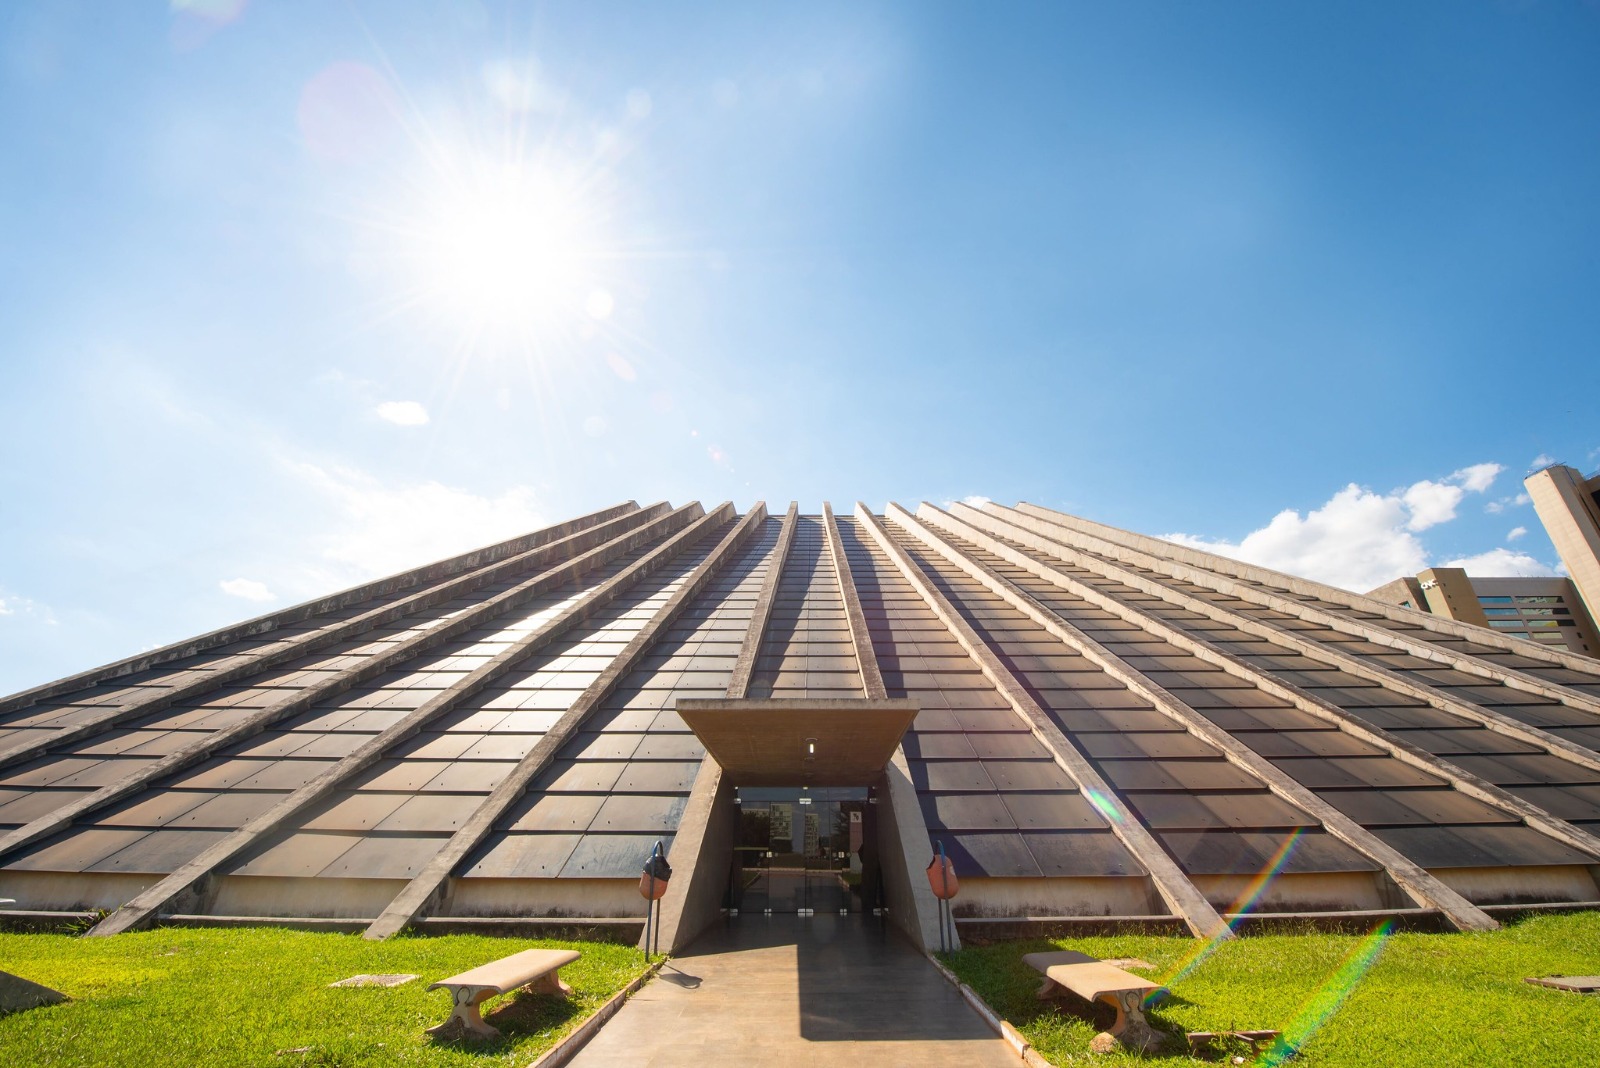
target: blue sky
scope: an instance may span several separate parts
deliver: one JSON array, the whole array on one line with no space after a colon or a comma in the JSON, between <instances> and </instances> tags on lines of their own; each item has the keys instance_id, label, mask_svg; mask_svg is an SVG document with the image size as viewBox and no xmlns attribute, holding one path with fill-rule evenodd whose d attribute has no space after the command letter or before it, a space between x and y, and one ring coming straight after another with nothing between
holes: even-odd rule
<instances>
[{"instance_id":1,"label":"blue sky","mask_svg":"<svg viewBox=\"0 0 1600 1068\"><path fill-rule=\"evenodd\" d=\"M1276 566L1360 587L1430 564L1480 557L1480 571L1556 564L1519 482L1535 462L1599 463L1600 7L1579 3L552 4L481 2L15 2L0 13L0 686L3 693L618 500L818 502L1027 499L1135 530L1221 544Z\"/></svg>"}]
</instances>

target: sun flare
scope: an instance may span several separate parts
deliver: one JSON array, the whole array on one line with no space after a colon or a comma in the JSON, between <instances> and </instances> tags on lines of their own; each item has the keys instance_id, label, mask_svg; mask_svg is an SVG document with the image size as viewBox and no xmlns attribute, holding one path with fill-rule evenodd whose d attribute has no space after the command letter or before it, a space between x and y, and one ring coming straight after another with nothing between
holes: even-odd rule
<instances>
[{"instance_id":1,"label":"sun flare","mask_svg":"<svg viewBox=\"0 0 1600 1068\"><path fill-rule=\"evenodd\" d=\"M594 277L596 238L592 215L572 184L530 166L506 166L451 187L431 206L421 236L421 286L441 307L437 309L478 329L529 328L547 325L554 316L584 313L597 283Z\"/></svg>"}]
</instances>

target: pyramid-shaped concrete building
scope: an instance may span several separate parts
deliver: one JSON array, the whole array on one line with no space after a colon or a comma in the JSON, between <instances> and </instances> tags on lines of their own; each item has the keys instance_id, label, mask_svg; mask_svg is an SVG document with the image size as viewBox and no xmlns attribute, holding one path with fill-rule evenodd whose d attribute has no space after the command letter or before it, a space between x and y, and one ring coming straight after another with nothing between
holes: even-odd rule
<instances>
[{"instance_id":1,"label":"pyramid-shaped concrete building","mask_svg":"<svg viewBox=\"0 0 1600 1068\"><path fill-rule=\"evenodd\" d=\"M100 934L161 922L294 922L357 925L376 938L402 930L584 923L630 931L643 920L638 871L659 840L675 870L663 908L663 948L681 945L725 914L838 911L882 914L924 946L938 942L934 902L922 870L942 847L962 880L954 910L966 935L1135 921L1211 935L1253 918L1390 915L1414 924L1482 930L1513 909L1600 906L1600 662L1026 504L809 514L629 503L24 692L0 702L0 891L12 919L107 910Z\"/></svg>"}]
</instances>

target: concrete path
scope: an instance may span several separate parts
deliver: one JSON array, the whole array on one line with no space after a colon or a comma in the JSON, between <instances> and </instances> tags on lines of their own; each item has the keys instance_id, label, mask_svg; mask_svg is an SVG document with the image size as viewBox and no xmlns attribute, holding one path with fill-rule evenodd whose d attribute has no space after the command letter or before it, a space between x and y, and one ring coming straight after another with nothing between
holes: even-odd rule
<instances>
[{"instance_id":1,"label":"concrete path","mask_svg":"<svg viewBox=\"0 0 1600 1068\"><path fill-rule=\"evenodd\" d=\"M888 1068L1014 1068L1020 1061L935 969L892 928L869 917L817 916L813 918L741 916L706 934L635 995L570 1063L576 1068L725 1068L776 1065L782 1068L856 1068L861 1065Z\"/></svg>"}]
</instances>

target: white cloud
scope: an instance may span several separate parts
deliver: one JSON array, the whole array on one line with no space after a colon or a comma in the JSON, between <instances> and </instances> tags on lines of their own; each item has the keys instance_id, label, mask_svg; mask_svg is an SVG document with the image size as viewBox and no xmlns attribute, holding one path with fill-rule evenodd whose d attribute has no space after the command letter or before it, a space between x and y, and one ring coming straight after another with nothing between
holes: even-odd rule
<instances>
[{"instance_id":1,"label":"white cloud","mask_svg":"<svg viewBox=\"0 0 1600 1068\"><path fill-rule=\"evenodd\" d=\"M27 619L48 625L55 625L58 621L49 607L29 598L0 591L0 617L16 617L20 620Z\"/></svg>"},{"instance_id":2,"label":"white cloud","mask_svg":"<svg viewBox=\"0 0 1600 1068\"><path fill-rule=\"evenodd\" d=\"M276 599L276 595L262 582L244 578L219 581L219 586L226 594L255 602L264 602Z\"/></svg>"},{"instance_id":3,"label":"white cloud","mask_svg":"<svg viewBox=\"0 0 1600 1068\"><path fill-rule=\"evenodd\" d=\"M1423 480L1406 489L1403 495L1404 503L1410 511L1407 528L1413 531L1421 531L1455 518L1455 509L1467 492L1461 486Z\"/></svg>"},{"instance_id":4,"label":"white cloud","mask_svg":"<svg viewBox=\"0 0 1600 1068\"><path fill-rule=\"evenodd\" d=\"M424 425L429 422L429 416L423 405L414 401L386 401L377 405L375 411L380 418L399 426L413 426Z\"/></svg>"},{"instance_id":5,"label":"white cloud","mask_svg":"<svg viewBox=\"0 0 1600 1068\"><path fill-rule=\"evenodd\" d=\"M1509 531L1506 537L1506 541L1514 541L1524 536L1528 533L1528 529L1524 526L1518 526Z\"/></svg>"},{"instance_id":6,"label":"white cloud","mask_svg":"<svg viewBox=\"0 0 1600 1068\"><path fill-rule=\"evenodd\" d=\"M1474 555L1449 561L1441 566L1462 568L1470 575L1478 577L1550 577L1558 574L1554 569L1527 554L1501 547Z\"/></svg>"},{"instance_id":7,"label":"white cloud","mask_svg":"<svg viewBox=\"0 0 1600 1068\"><path fill-rule=\"evenodd\" d=\"M1485 492L1503 468L1496 463L1468 465L1439 481L1425 480L1384 495L1350 483L1319 508L1302 515L1291 508L1278 513L1267 526L1254 531L1235 543L1182 534L1164 535L1168 540L1357 591L1370 590L1401 575L1414 574L1428 566L1429 551L1416 534L1456 518L1456 509L1467 494Z\"/></svg>"},{"instance_id":8,"label":"white cloud","mask_svg":"<svg viewBox=\"0 0 1600 1068\"><path fill-rule=\"evenodd\" d=\"M1427 566L1427 554L1421 542L1410 531L1408 506L1400 495L1380 495L1351 483L1318 509L1303 516L1289 508L1277 514L1268 525L1247 535L1238 543L1212 541L1186 534L1163 535L1167 540L1362 592L1404 574L1413 574Z\"/></svg>"},{"instance_id":9,"label":"white cloud","mask_svg":"<svg viewBox=\"0 0 1600 1068\"><path fill-rule=\"evenodd\" d=\"M1557 462L1555 458L1545 453L1541 453L1532 460L1529 466L1530 471L1538 470L1551 465Z\"/></svg>"},{"instance_id":10,"label":"white cloud","mask_svg":"<svg viewBox=\"0 0 1600 1068\"><path fill-rule=\"evenodd\" d=\"M335 567L338 579L353 580L414 568L432 561L535 530L552 522L538 507L533 489L517 485L491 497L430 481L390 485L360 470L287 460L287 468L332 506L335 517L331 531L319 540L321 558Z\"/></svg>"},{"instance_id":11,"label":"white cloud","mask_svg":"<svg viewBox=\"0 0 1600 1068\"><path fill-rule=\"evenodd\" d=\"M1480 493L1486 491L1504 469L1503 465L1495 463L1480 463L1458 470L1450 476L1450 481L1456 481L1468 491Z\"/></svg>"}]
</instances>

